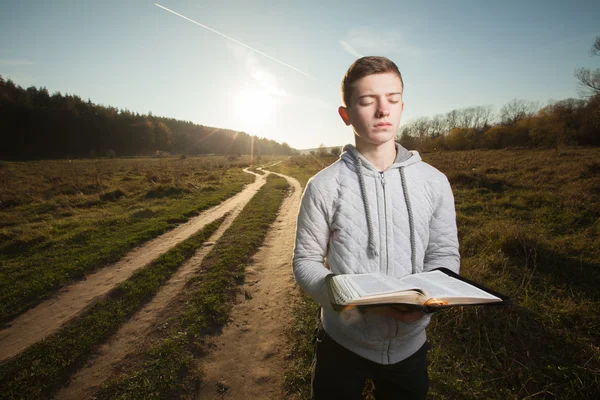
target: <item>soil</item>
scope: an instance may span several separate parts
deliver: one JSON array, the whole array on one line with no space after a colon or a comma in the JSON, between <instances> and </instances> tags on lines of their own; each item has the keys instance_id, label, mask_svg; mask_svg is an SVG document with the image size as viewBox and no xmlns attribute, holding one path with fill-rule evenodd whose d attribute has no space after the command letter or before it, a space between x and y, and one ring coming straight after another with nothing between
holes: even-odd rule
<instances>
[{"instance_id":1,"label":"soil","mask_svg":"<svg viewBox=\"0 0 600 400\"><path fill-rule=\"evenodd\" d=\"M210 343L214 349L201 361L204 377L200 390L195 396L196 399L280 399L285 397L282 391L285 366L285 358L288 347L285 333L292 321L293 300L297 295L291 265L292 252L294 244L296 220L302 190L299 183L294 179L282 175L293 186L294 192L283 202L278 218L267 235L264 245L255 256L252 265L246 268L243 294L230 313L230 321L221 334L210 339Z\"/></svg>"}]
</instances>

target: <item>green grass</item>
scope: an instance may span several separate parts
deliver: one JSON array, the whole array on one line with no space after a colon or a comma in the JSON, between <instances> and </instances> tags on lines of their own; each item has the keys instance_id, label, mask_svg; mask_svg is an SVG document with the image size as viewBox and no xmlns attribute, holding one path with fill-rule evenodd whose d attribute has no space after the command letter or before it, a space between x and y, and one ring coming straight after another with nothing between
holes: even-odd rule
<instances>
[{"instance_id":1,"label":"green grass","mask_svg":"<svg viewBox=\"0 0 600 400\"><path fill-rule=\"evenodd\" d=\"M338 159L338 158L330 155L324 156L303 155L301 156L293 156L276 165L265 168L267 170L291 176L298 180L302 187L305 187L306 183L312 176Z\"/></svg>"},{"instance_id":2,"label":"green grass","mask_svg":"<svg viewBox=\"0 0 600 400\"><path fill-rule=\"evenodd\" d=\"M423 158L448 176L455 196L461 257L461 274L510 295L516 305L509 308L482 307L447 310L434 316L428 330L428 337L433 346L429 354L431 386L429 399L521 399L528 398L595 399L600 391L600 290L600 180L600 149L577 148L560 150L513 150L424 153ZM290 367L286 373L286 387L290 398L309 398L311 350L310 340L314 329L314 302L303 300L295 313L296 322L291 335L294 340Z\"/></svg>"},{"instance_id":3,"label":"green grass","mask_svg":"<svg viewBox=\"0 0 600 400\"><path fill-rule=\"evenodd\" d=\"M0 168L0 322L6 322L33 306L65 284L80 279L93 270L117 261L132 248L161 234L240 191L245 184L253 181L254 177L241 171L244 161L230 162L221 157L204 157L169 160L150 159L59 161L48 161L21 163L2 162Z\"/></svg>"},{"instance_id":4,"label":"green grass","mask_svg":"<svg viewBox=\"0 0 600 400\"><path fill-rule=\"evenodd\" d=\"M295 303L293 311L294 319L294 323L287 332L287 338L290 345L289 356L289 362L284 373L284 389L290 398L310 399L311 365L313 354L313 347L312 338L317 327L319 304L307 295L302 293L299 301Z\"/></svg>"},{"instance_id":5,"label":"green grass","mask_svg":"<svg viewBox=\"0 0 600 400\"><path fill-rule=\"evenodd\" d=\"M300 301L296 302L292 312L294 316L294 323L286 333L290 346L288 359L289 363L284 373L284 387L287 394L292 398L310 398L310 383L313 346L311 341L317 322L318 303L305 294L300 292ZM267 170L284 174L291 176L298 180L303 189L306 185L307 181L315 174L335 161L337 157L330 156L324 157L308 155L294 156L280 164L267 168Z\"/></svg>"},{"instance_id":6,"label":"green grass","mask_svg":"<svg viewBox=\"0 0 600 400\"><path fill-rule=\"evenodd\" d=\"M224 217L207 225L200 231L162 255L149 265L137 271L126 281L120 284L101 299L90 305L76 318L70 321L56 333L30 347L16 357L0 365L0 391L2 398L13 399L47 399L61 386L67 382L70 375L83 365L93 351L115 333L120 326L153 297L163 283L187 260L194 255L197 249L213 234L223 221Z\"/></svg>"},{"instance_id":7,"label":"green grass","mask_svg":"<svg viewBox=\"0 0 600 400\"><path fill-rule=\"evenodd\" d=\"M194 385L198 385L202 375L195 358L200 357L205 350L202 345L205 337L209 334L219 330L227 322L230 309L234 302L239 285L243 283L245 267L262 244L269 229L276 217L280 206L288 190L288 185L286 180L270 175L266 184L246 206L204 260L201 266L202 273L190 280L180 299L181 308L175 317L166 322L156 341L136 360L126 368L126 372L109 380L95 396L99 399L156 399L177 398L184 392L191 391Z\"/></svg>"}]
</instances>

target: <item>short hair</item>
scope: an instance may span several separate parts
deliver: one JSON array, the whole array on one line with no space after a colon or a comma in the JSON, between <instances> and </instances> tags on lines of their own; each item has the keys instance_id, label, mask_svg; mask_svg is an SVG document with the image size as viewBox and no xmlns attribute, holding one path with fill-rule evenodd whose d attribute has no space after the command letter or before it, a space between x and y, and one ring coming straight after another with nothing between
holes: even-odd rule
<instances>
[{"instance_id":1,"label":"short hair","mask_svg":"<svg viewBox=\"0 0 600 400\"><path fill-rule=\"evenodd\" d=\"M402 85L402 89L404 89L404 85L402 76L396 64L387 58L379 56L368 56L357 59L348 69L342 80L341 87L341 93L343 104L345 107L349 106L352 94L352 84L363 77L374 74L392 73L397 75L400 79Z\"/></svg>"}]
</instances>

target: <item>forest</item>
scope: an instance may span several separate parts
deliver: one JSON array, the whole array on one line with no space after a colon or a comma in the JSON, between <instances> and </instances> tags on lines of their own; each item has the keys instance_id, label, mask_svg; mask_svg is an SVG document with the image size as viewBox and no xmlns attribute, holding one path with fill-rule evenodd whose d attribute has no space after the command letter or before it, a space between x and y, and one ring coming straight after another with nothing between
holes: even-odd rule
<instances>
[{"instance_id":1,"label":"forest","mask_svg":"<svg viewBox=\"0 0 600 400\"><path fill-rule=\"evenodd\" d=\"M0 158L10 160L87 157L148 156L173 154L182 155L201 155L210 154L236 156L244 154L267 155L287 155L296 153L289 145L231 130L205 126L185 121L139 113L113 107L96 104L89 100L85 101L79 96L57 92L50 94L46 88L29 87L25 89L0 76Z\"/></svg>"}]
</instances>

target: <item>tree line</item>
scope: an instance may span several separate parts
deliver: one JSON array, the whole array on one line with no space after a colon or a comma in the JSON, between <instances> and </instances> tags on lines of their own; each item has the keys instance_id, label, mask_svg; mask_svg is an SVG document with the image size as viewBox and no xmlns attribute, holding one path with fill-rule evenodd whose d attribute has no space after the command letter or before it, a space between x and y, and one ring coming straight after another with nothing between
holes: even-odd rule
<instances>
[{"instance_id":1,"label":"tree line","mask_svg":"<svg viewBox=\"0 0 600 400\"><path fill-rule=\"evenodd\" d=\"M571 98L559 101L551 102L543 106L536 102L515 99L502 106L497 114L490 106L476 106L453 110L448 113L434 116L417 118L402 127L397 139L405 147L424 151L439 150L465 150L481 148L496 149L510 147L558 147L571 145L600 146L600 69L578 68L574 73L579 85L578 89L581 99ZM600 35L595 41L590 51L591 56L600 56Z\"/></svg>"},{"instance_id":2,"label":"tree line","mask_svg":"<svg viewBox=\"0 0 600 400\"><path fill-rule=\"evenodd\" d=\"M554 102L542 107L538 103L524 100L514 99L503 106L496 115L490 106L477 106L453 110L446 114L414 119L401 128L398 140L404 147L425 151L440 150L465 150L485 148L496 149L511 147L555 147L576 145L583 146L600 146L600 95L595 95L587 99L568 99Z\"/></svg>"},{"instance_id":3,"label":"tree line","mask_svg":"<svg viewBox=\"0 0 600 400\"><path fill-rule=\"evenodd\" d=\"M243 154L268 155L288 155L297 152L285 143L279 143L269 139L256 137L243 132L204 126L190 122L138 113L85 101L78 96L58 92L50 94L46 88L29 87L25 89L0 76L0 157L5 159L60 158L64 157L127 156L164 154L170 153L192 155L212 154L238 156Z\"/></svg>"}]
</instances>

